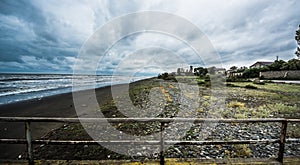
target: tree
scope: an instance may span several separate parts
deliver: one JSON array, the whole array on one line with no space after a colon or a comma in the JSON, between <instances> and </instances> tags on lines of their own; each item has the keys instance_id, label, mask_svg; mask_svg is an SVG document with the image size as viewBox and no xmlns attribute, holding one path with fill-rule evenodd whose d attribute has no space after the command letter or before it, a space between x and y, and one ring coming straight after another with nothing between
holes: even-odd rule
<instances>
[{"instance_id":1,"label":"tree","mask_svg":"<svg viewBox=\"0 0 300 165\"><path fill-rule=\"evenodd\" d=\"M189 72L193 72L193 66L190 66L190 68Z\"/></svg>"},{"instance_id":2,"label":"tree","mask_svg":"<svg viewBox=\"0 0 300 165\"><path fill-rule=\"evenodd\" d=\"M236 66L232 66L231 68L230 66L230 70L237 70L237 67Z\"/></svg>"},{"instance_id":3,"label":"tree","mask_svg":"<svg viewBox=\"0 0 300 165\"><path fill-rule=\"evenodd\" d=\"M181 72L181 68L177 68L177 74L180 74Z\"/></svg>"},{"instance_id":4,"label":"tree","mask_svg":"<svg viewBox=\"0 0 300 165\"><path fill-rule=\"evenodd\" d=\"M297 56L299 60L300 58L300 26L299 24L299 28L296 32L295 40L296 40L298 45L297 49L295 53Z\"/></svg>"},{"instance_id":5,"label":"tree","mask_svg":"<svg viewBox=\"0 0 300 165\"><path fill-rule=\"evenodd\" d=\"M246 66L242 66L244 67L240 67L239 69L237 69L238 74L239 73L243 72L248 69Z\"/></svg>"},{"instance_id":6,"label":"tree","mask_svg":"<svg viewBox=\"0 0 300 165\"><path fill-rule=\"evenodd\" d=\"M197 76L201 76L199 77L205 76L208 72L208 70L207 69L202 67L197 67L199 68L194 68L194 74Z\"/></svg>"},{"instance_id":7,"label":"tree","mask_svg":"<svg viewBox=\"0 0 300 165\"><path fill-rule=\"evenodd\" d=\"M267 67L272 71L278 71L283 69L286 64L286 62L282 60L274 60L276 61Z\"/></svg>"},{"instance_id":8,"label":"tree","mask_svg":"<svg viewBox=\"0 0 300 165\"><path fill-rule=\"evenodd\" d=\"M176 82L177 81L174 75L172 74L170 74L166 72L158 75L158 79L168 80L172 80Z\"/></svg>"},{"instance_id":9,"label":"tree","mask_svg":"<svg viewBox=\"0 0 300 165\"><path fill-rule=\"evenodd\" d=\"M258 68L253 68L249 69L246 69L243 73L243 77L246 78L255 78L259 77L259 75L260 69Z\"/></svg>"},{"instance_id":10,"label":"tree","mask_svg":"<svg viewBox=\"0 0 300 165\"><path fill-rule=\"evenodd\" d=\"M300 70L300 60L294 59L292 59L288 61L282 68L282 70Z\"/></svg>"}]
</instances>

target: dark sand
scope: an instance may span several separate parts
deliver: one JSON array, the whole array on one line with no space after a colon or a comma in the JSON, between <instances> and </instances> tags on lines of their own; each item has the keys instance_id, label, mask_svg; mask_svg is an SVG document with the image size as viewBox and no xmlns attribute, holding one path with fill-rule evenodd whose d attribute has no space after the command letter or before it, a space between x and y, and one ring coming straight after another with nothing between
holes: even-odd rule
<instances>
[{"instance_id":1,"label":"dark sand","mask_svg":"<svg viewBox=\"0 0 300 165\"><path fill-rule=\"evenodd\" d=\"M36 99L4 105L0 105L0 116L3 117L5 116L10 117L77 117L77 115L74 107L72 93L63 94L47 97L40 99ZM0 122L0 138L25 138L24 123L7 123ZM0 159L16 159L21 153L26 151L26 145L15 145L0 144ZM33 140L39 138L46 134L52 130L62 126L62 123L31 123ZM109 99L111 99L111 86L96 89L96 94L99 104L106 102ZM90 95L90 92L86 91L80 91L81 96L86 96ZM117 88L123 89L124 85L116 85ZM86 100L82 100L83 104ZM84 98L89 98L88 96Z\"/></svg>"}]
</instances>

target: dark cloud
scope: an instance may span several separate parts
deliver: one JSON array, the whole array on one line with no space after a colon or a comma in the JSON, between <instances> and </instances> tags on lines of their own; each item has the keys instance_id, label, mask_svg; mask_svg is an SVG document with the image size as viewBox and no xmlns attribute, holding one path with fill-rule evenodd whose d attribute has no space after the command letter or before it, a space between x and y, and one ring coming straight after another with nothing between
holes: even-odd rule
<instances>
[{"instance_id":1,"label":"dark cloud","mask_svg":"<svg viewBox=\"0 0 300 165\"><path fill-rule=\"evenodd\" d=\"M300 14L297 8L300 4L299 0L292 0L288 1L282 0L277 1L265 0L242 1L234 0L229 3L216 0L198 1L120 1L92 0L87 2L77 1L66 1L12 0L0 0L0 72L25 71L39 71L56 72L60 71L71 72L78 52L85 40L102 25L116 17L140 11L153 10L166 12L178 15L188 19L202 30L212 43L222 59L224 66L228 67L233 63L240 65L247 65L261 59L273 60L277 55L286 60L295 57L294 52L296 45L294 39L294 34L299 22ZM112 54L103 59L102 63L103 73L112 73L114 68L125 58L139 48L158 46L171 50L186 59L186 63L194 65L202 65L205 57L201 58L204 54L197 55L185 44L176 44L161 34L142 35L138 34L124 37L116 46L119 48L111 50ZM170 20L157 17L157 21L161 27L172 30L178 34L186 34L186 39L195 42L201 37L185 31L185 27L178 25ZM138 19L121 22L110 37L114 37L136 28L140 24L147 25L147 21ZM149 60L152 54L159 56L167 52L160 49L152 49L151 52L141 51L144 60ZM90 60L97 64L94 57L104 50L95 42L94 49L89 49ZM158 58L175 65L177 60ZM157 68L148 67L149 72L156 72ZM88 70L90 66L83 66L82 69ZM216 57L208 57L211 61Z\"/></svg>"},{"instance_id":2,"label":"dark cloud","mask_svg":"<svg viewBox=\"0 0 300 165\"><path fill-rule=\"evenodd\" d=\"M63 47L63 43L60 37L56 32L57 30L54 25L49 23L49 19L41 9L34 5L34 2L22 0L11 0L7 1L0 1L0 16L4 19L0 20L1 24L0 51L1 51L0 61L5 62L17 62L17 68L26 71L47 71L58 71L66 68L70 71L71 66L60 66L60 68L56 68L50 64L47 69L42 66L37 66L22 60L22 56L30 56L34 59L40 59L35 62L43 60L43 63L56 64L54 60L60 57L74 56L78 53L73 49L73 50L67 47ZM0 70L9 70L9 68L5 68L2 66ZM11 68L11 70L19 70L15 68ZM63 60L62 57L58 59Z\"/></svg>"}]
</instances>

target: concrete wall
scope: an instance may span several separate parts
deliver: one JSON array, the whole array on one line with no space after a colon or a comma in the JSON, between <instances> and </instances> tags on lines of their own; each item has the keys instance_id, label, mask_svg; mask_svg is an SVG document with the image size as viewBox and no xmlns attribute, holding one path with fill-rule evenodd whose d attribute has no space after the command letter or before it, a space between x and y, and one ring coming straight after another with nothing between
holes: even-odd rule
<instances>
[{"instance_id":1,"label":"concrete wall","mask_svg":"<svg viewBox=\"0 0 300 165\"><path fill-rule=\"evenodd\" d=\"M260 77L262 77L268 79L277 79L275 78L284 79L300 79L300 70L288 70L286 71L274 71L260 72Z\"/></svg>"}]
</instances>

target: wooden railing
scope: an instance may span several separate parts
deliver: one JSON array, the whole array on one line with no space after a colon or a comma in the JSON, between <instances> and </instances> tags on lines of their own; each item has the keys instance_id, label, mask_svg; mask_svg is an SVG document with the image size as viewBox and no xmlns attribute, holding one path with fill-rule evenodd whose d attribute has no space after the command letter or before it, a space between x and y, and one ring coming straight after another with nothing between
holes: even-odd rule
<instances>
[{"instance_id":1,"label":"wooden railing","mask_svg":"<svg viewBox=\"0 0 300 165\"><path fill-rule=\"evenodd\" d=\"M279 150L277 159L280 163L284 163L283 162L285 143L288 142L293 142L300 143L300 138L290 139L286 139L287 127L288 123L300 123L300 119L269 118L249 119L220 119L198 118L79 118L54 118L32 117L0 117L0 122L25 122L25 133L26 139L0 139L0 143L13 144L27 144L27 152L28 164L34 164L33 144L39 144L62 145L96 145L100 143L103 144L119 144L160 145L160 164L164 164L165 160L164 145L206 145L239 144L272 143L279 143ZM52 122L75 123L83 122L86 123L102 123L106 122L113 123L123 123L146 122L160 122L160 140L146 141L140 141L122 140L118 141L114 140L110 141L82 141L78 140L74 141L70 140L32 140L31 129L30 124L33 122ZM165 124L172 122L186 122L201 123L205 122L220 123L275 123L273 122L281 123L281 134L279 139L250 140L232 140L224 141L220 140L208 141L175 141L165 140L164 131Z\"/></svg>"}]
</instances>

